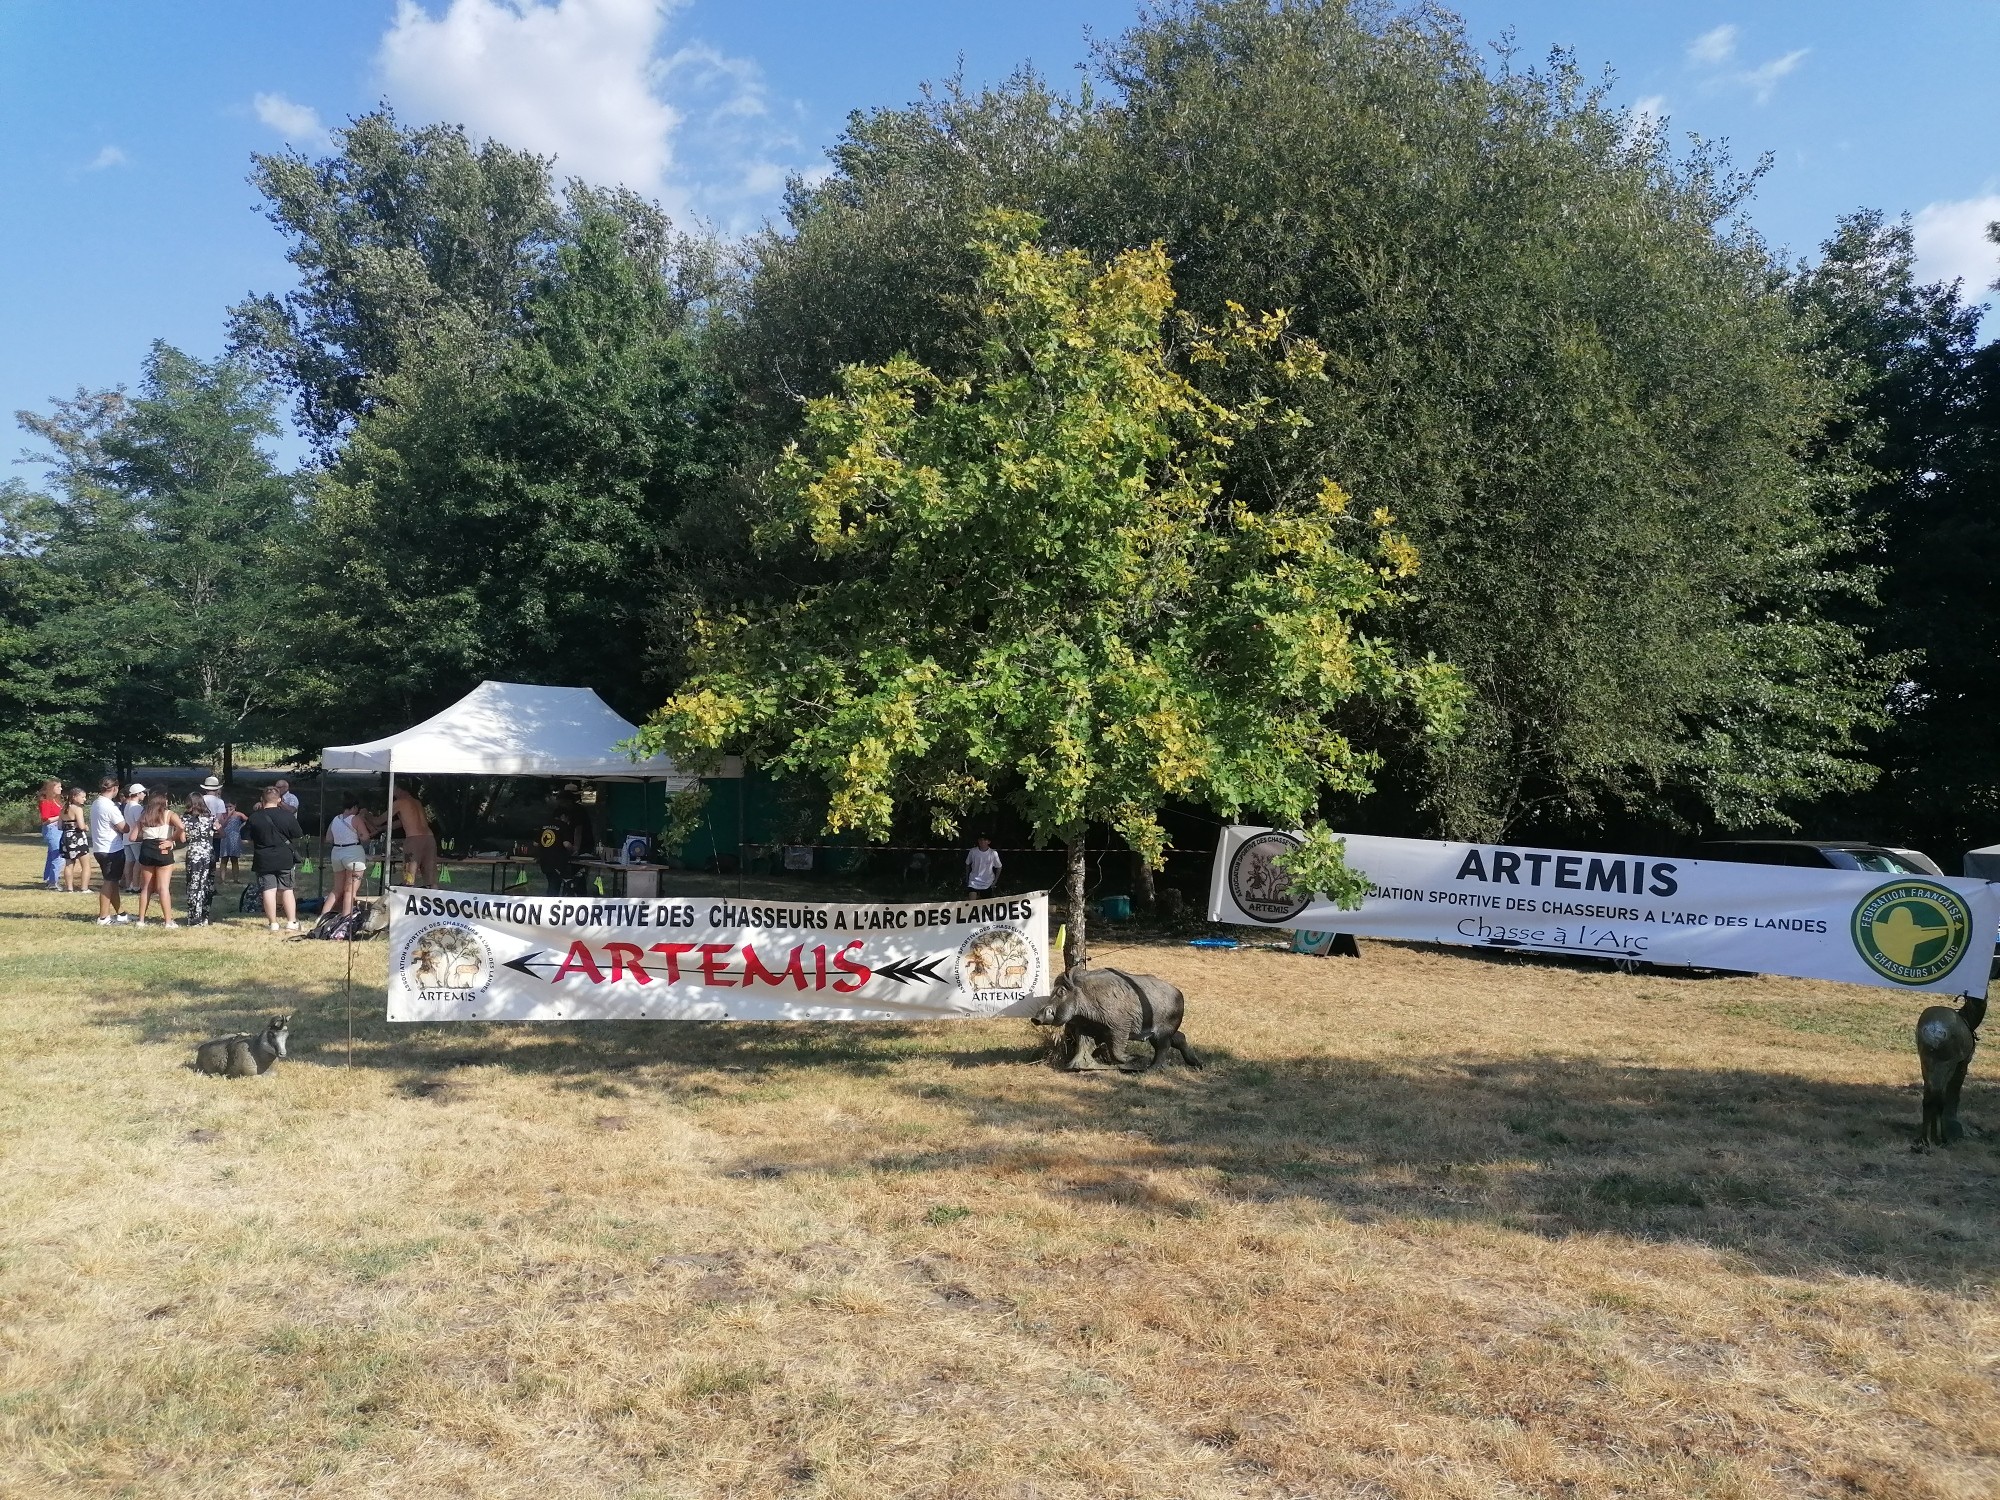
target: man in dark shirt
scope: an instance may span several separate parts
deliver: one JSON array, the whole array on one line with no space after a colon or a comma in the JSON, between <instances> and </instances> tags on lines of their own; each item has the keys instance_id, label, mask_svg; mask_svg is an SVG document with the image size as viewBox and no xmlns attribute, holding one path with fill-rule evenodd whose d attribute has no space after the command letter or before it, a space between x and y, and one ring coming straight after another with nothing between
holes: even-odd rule
<instances>
[{"instance_id":1,"label":"man in dark shirt","mask_svg":"<svg viewBox=\"0 0 2000 1500\"><path fill-rule=\"evenodd\" d=\"M549 821L542 830L538 842L538 861L547 882L549 895L575 894L577 876L576 861L592 847L590 819L575 788L567 786L553 798L554 807Z\"/></svg>"},{"instance_id":2,"label":"man in dark shirt","mask_svg":"<svg viewBox=\"0 0 2000 1500\"><path fill-rule=\"evenodd\" d=\"M297 931L294 872L299 859L293 842L304 837L303 830L291 809L283 803L281 794L275 786L266 789L255 810L248 817L246 828L253 847L253 869L259 885L264 912L270 931ZM279 917L280 908L283 913L282 926Z\"/></svg>"}]
</instances>

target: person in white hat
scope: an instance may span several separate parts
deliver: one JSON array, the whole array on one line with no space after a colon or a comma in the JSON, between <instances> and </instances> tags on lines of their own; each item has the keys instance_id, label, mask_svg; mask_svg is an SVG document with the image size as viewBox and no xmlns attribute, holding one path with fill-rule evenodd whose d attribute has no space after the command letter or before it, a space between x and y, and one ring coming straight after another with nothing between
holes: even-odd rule
<instances>
[{"instance_id":1,"label":"person in white hat","mask_svg":"<svg viewBox=\"0 0 2000 1500\"><path fill-rule=\"evenodd\" d=\"M125 824L131 836L136 838L144 808L147 789L143 783L134 782L127 789L122 811ZM124 888L126 892L136 894L141 890L140 867L135 850L126 858L124 874Z\"/></svg>"},{"instance_id":2,"label":"person in white hat","mask_svg":"<svg viewBox=\"0 0 2000 1500\"><path fill-rule=\"evenodd\" d=\"M200 783L199 790L204 804L212 817L219 821L223 817L226 807L221 795L222 783L218 777L211 774Z\"/></svg>"}]
</instances>

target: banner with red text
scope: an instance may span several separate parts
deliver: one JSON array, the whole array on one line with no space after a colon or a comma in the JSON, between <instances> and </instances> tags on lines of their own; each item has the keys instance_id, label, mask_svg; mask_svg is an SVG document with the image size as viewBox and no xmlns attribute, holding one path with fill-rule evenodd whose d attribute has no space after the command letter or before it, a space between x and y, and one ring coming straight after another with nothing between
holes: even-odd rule
<instances>
[{"instance_id":1,"label":"banner with red text","mask_svg":"<svg viewBox=\"0 0 2000 1500\"><path fill-rule=\"evenodd\" d=\"M918 904L805 904L752 899L661 897L623 899L481 895L397 887L390 889L388 1020L426 1023L457 1020L724 1020L873 1021L967 1019L1029 1013L1049 991L1047 893Z\"/></svg>"},{"instance_id":2,"label":"banner with red text","mask_svg":"<svg viewBox=\"0 0 2000 1500\"><path fill-rule=\"evenodd\" d=\"M1223 831L1213 868L1209 916L1214 921L1469 946L1571 954L1656 964L1759 972L1947 994L1985 994L2000 915L2000 892L1985 882L1925 875L1758 865L1717 860L1673 859L1357 835L1345 836L1346 862L1370 882L1360 908L1345 911L1323 897L1293 889L1283 873L1283 856L1298 843L1297 835L1271 828L1231 827Z\"/></svg>"}]
</instances>

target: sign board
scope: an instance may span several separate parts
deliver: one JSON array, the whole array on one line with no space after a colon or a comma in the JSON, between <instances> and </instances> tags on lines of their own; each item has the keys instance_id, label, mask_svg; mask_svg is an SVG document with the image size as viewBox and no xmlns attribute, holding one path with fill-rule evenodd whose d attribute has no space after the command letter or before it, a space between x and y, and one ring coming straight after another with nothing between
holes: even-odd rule
<instances>
[{"instance_id":1,"label":"sign board","mask_svg":"<svg viewBox=\"0 0 2000 1500\"><path fill-rule=\"evenodd\" d=\"M1299 838L1280 829L1233 827L1224 830L1213 867L1209 917L1220 922L1288 929L1337 930L1363 936L1646 961L1660 965L1743 970L1955 995L1985 993L2000 914L2000 892L1979 880L1771 866L1353 835L1345 837L1347 863L1369 879L1369 894L1354 912L1291 888L1278 862Z\"/></svg>"},{"instance_id":2,"label":"sign board","mask_svg":"<svg viewBox=\"0 0 2000 1500\"><path fill-rule=\"evenodd\" d=\"M426 1023L459 1020L729 1020L866 1021L976 1019L1033 1012L1050 983L1046 894L922 904L812 904L717 898L600 899L488 896L394 886L390 891L388 1020Z\"/></svg>"}]
</instances>

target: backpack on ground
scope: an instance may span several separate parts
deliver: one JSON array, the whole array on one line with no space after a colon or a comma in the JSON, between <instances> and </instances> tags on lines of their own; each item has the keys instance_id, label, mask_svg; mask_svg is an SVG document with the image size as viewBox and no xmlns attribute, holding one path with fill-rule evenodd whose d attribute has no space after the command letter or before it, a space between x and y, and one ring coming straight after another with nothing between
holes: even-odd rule
<instances>
[{"instance_id":1,"label":"backpack on ground","mask_svg":"<svg viewBox=\"0 0 2000 1500\"><path fill-rule=\"evenodd\" d=\"M304 936L309 939L331 941L351 941L362 934L362 928L368 912L363 908L358 907L348 912L326 912Z\"/></svg>"}]
</instances>

